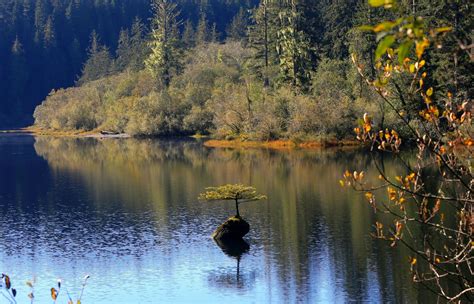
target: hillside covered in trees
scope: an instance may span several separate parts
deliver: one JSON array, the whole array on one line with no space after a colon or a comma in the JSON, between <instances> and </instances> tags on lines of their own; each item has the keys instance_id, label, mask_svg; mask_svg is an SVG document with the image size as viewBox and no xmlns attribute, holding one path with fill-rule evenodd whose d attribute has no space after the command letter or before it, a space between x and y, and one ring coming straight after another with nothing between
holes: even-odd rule
<instances>
[{"instance_id":1,"label":"hillside covered in trees","mask_svg":"<svg viewBox=\"0 0 474 304\"><path fill-rule=\"evenodd\" d=\"M82 73L86 61L91 50L93 37L100 37L101 46L106 46L107 51L111 56L115 56L122 30L133 30L136 38L139 34L143 40L148 33L150 13L150 0L1 0L0 5L0 127L16 127L31 124L33 110L47 95L51 90L74 85ZM196 27L201 17L205 19L209 27L215 26L217 31L223 35L233 18L241 8L251 7L256 1L220 0L178 0L181 19L190 21ZM107 73L115 73L112 69Z\"/></svg>"},{"instance_id":2,"label":"hillside covered in trees","mask_svg":"<svg viewBox=\"0 0 474 304\"><path fill-rule=\"evenodd\" d=\"M381 38L374 33L361 30L361 26L397 18L402 15L423 16L423 22L433 26L451 26L454 34L445 40L441 49L434 49L427 63L430 73L435 75L433 86L447 88L458 97L471 97L470 89L472 64L468 54L459 49L458 41L468 40L472 26L472 5L459 1L400 1L396 10L388 11L373 10L365 0L337 1L287 1L263 0L259 2L229 1L125 1L75 1L66 6L64 1L45 1L48 12L43 19L37 17L36 9L32 9L32 30L8 32L10 44L1 48L10 56L11 73L5 73L14 85L3 80L6 108L5 117L27 117L34 105L51 90L75 83L74 88L54 90L35 112L35 122L38 127L55 130L105 130L146 136L196 134L211 134L221 138L245 138L258 139L324 137L344 138L350 133L364 112L377 112L379 116L373 119L382 127L395 125L397 120L384 111L384 105L366 85L351 59L351 53L365 74L375 78L377 46ZM400 74L393 88L400 93L394 103L402 103L410 98L403 96L411 82ZM55 38L57 53L46 43L51 35ZM84 14L71 14L76 6L83 7ZM16 12L11 5L1 10ZM18 28L14 22L6 22L11 27ZM372 107L381 107L380 111L370 111ZM23 94L37 94L30 98ZM28 68L13 67L22 64Z\"/></svg>"}]
</instances>

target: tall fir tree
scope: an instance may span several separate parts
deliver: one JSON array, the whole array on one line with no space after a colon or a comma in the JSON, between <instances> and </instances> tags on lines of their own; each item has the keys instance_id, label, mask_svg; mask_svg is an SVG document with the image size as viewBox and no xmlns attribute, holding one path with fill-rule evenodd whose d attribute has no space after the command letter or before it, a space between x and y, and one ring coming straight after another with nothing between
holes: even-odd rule
<instances>
[{"instance_id":1,"label":"tall fir tree","mask_svg":"<svg viewBox=\"0 0 474 304\"><path fill-rule=\"evenodd\" d=\"M101 45L99 37L96 31L94 30L91 35L90 41L90 45L88 49L88 58L84 66L82 71L82 75L78 82L79 84L83 84L89 81L93 81L105 76L109 75L112 70L113 64L112 58L110 54L109 50L105 45Z\"/></svg>"},{"instance_id":2,"label":"tall fir tree","mask_svg":"<svg viewBox=\"0 0 474 304\"><path fill-rule=\"evenodd\" d=\"M227 29L227 37L234 40L247 41L249 22L249 16L247 11L245 8L241 7L239 11L232 19L232 20Z\"/></svg>"},{"instance_id":3,"label":"tall fir tree","mask_svg":"<svg viewBox=\"0 0 474 304\"><path fill-rule=\"evenodd\" d=\"M190 48L194 47L195 45L195 33L193 25L191 20L189 19L187 19L185 23L184 28L182 35L182 39L185 46L185 47Z\"/></svg>"},{"instance_id":4,"label":"tall fir tree","mask_svg":"<svg viewBox=\"0 0 474 304\"><path fill-rule=\"evenodd\" d=\"M290 83L294 86L304 89L308 87L310 81L311 63L311 56L310 52L311 44L308 36L304 30L305 22L305 16L298 0L284 0L280 2L280 7L278 17L279 24L277 34L277 51L279 59L280 71L282 79Z\"/></svg>"},{"instance_id":5,"label":"tall fir tree","mask_svg":"<svg viewBox=\"0 0 474 304\"><path fill-rule=\"evenodd\" d=\"M27 63L24 48L17 35L15 39L11 48L11 55L9 63L9 73L8 71L10 85L8 89L9 109L8 115L15 115L20 118L24 113L24 106L21 93L23 91L27 88L27 85L29 77L27 67Z\"/></svg>"},{"instance_id":6,"label":"tall fir tree","mask_svg":"<svg viewBox=\"0 0 474 304\"><path fill-rule=\"evenodd\" d=\"M180 63L179 34L177 29L179 24L178 20L179 14L176 4L168 0L154 0L152 7L153 12L152 29L149 43L150 53L144 62L147 69L156 79L159 84L165 87L169 86L173 73L176 73L180 68Z\"/></svg>"},{"instance_id":7,"label":"tall fir tree","mask_svg":"<svg viewBox=\"0 0 474 304\"><path fill-rule=\"evenodd\" d=\"M210 31L207 18L205 13L201 13L197 27L195 37L196 45L200 45L209 42L210 35Z\"/></svg>"},{"instance_id":8,"label":"tall fir tree","mask_svg":"<svg viewBox=\"0 0 474 304\"><path fill-rule=\"evenodd\" d=\"M249 26L249 46L255 50L252 67L256 73L263 81L264 86L266 87L270 86L270 71L272 67L277 66L278 62L278 55L276 51L277 33L278 8L273 1L267 0L262 0L257 8L252 11L251 22Z\"/></svg>"}]
</instances>

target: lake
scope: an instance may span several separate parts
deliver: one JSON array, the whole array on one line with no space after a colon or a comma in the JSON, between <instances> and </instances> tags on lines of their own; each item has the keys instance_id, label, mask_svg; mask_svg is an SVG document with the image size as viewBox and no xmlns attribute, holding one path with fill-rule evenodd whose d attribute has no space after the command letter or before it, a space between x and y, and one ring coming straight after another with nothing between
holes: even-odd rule
<instances>
[{"instance_id":1,"label":"lake","mask_svg":"<svg viewBox=\"0 0 474 304\"><path fill-rule=\"evenodd\" d=\"M402 247L390 248L389 244L373 239L370 235L376 220L381 221L361 195L340 187L338 181L345 170L371 168L372 157L361 150L308 150L278 151L261 149L241 150L205 148L199 141L187 140L85 139L20 136L1 136L0 145L0 271L9 274L18 292L18 303L27 303L30 290L25 281L35 279L35 303L50 303L50 289L60 277L63 286L57 303L67 303L66 288L72 296L80 292L83 277L89 273L90 278L84 292L82 303L336 303L355 302L388 303L402 302L407 303L436 301L430 294L412 284L409 268L409 252ZM250 249L240 254L228 255L209 237L214 229L235 211L233 203L198 202L197 195L207 187L227 183L242 183L252 185L268 196L268 200L241 205L241 215L251 224L251 232L245 237ZM385 168L389 173L401 170L394 161L385 160ZM370 175L376 178L376 172L372 169Z\"/></svg>"}]
</instances>

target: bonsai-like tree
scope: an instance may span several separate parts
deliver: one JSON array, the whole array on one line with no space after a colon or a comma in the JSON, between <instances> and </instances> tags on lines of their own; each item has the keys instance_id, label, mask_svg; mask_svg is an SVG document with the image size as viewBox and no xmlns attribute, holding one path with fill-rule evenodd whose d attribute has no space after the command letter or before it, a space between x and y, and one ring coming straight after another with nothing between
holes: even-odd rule
<instances>
[{"instance_id":1,"label":"bonsai-like tree","mask_svg":"<svg viewBox=\"0 0 474 304\"><path fill-rule=\"evenodd\" d=\"M228 184L223 186L215 187L210 187L206 188L206 192L199 194L199 200L204 201L225 201L230 200L235 201L236 213L236 217L240 218L239 208L239 204L247 202L262 200L268 198L264 195L258 194L255 188L250 186L246 186L241 184Z\"/></svg>"}]
</instances>

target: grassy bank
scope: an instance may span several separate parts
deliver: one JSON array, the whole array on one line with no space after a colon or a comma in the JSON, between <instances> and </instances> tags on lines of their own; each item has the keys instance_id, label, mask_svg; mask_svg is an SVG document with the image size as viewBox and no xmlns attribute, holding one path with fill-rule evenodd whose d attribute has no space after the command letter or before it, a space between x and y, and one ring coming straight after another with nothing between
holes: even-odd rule
<instances>
[{"instance_id":1,"label":"grassy bank","mask_svg":"<svg viewBox=\"0 0 474 304\"><path fill-rule=\"evenodd\" d=\"M231 140L209 140L204 142L204 146L208 147L217 148L261 148L278 149L282 150L299 148L308 149L315 149L335 147L353 147L360 146L360 142L353 140L337 140L318 140L304 141L298 142L290 140L282 140L260 141L253 141Z\"/></svg>"}]
</instances>

